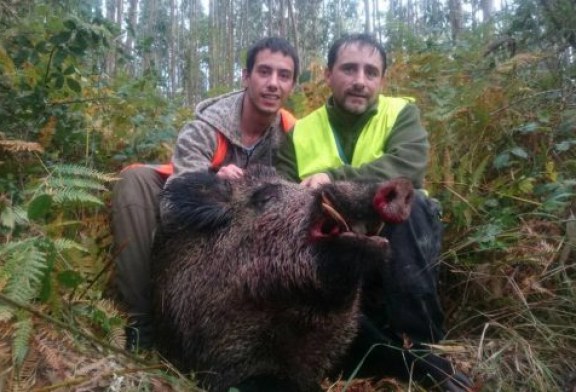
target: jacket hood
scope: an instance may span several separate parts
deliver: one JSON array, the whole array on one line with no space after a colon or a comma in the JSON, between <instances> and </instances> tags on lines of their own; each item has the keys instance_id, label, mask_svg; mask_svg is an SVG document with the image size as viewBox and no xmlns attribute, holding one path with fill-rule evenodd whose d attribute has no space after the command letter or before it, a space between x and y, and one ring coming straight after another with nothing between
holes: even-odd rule
<instances>
[{"instance_id":1,"label":"jacket hood","mask_svg":"<svg viewBox=\"0 0 576 392\"><path fill-rule=\"evenodd\" d=\"M240 123L243 99L244 95L244 90L229 93L205 100L199 103L196 108L195 118L204 122L226 136L228 140L236 144L241 145L240 136Z\"/></svg>"}]
</instances>

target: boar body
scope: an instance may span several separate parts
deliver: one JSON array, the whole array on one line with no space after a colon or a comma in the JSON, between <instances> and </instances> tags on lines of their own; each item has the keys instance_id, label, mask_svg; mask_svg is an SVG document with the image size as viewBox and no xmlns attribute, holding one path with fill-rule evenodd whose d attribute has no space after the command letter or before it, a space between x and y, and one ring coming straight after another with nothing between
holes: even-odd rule
<instances>
[{"instance_id":1,"label":"boar body","mask_svg":"<svg viewBox=\"0 0 576 392\"><path fill-rule=\"evenodd\" d=\"M260 168L235 181L221 181L211 174L187 175L170 181L162 197L162 217L153 252L155 313L158 349L184 372L193 371L204 387L219 392L252 379L271 378L291 386L286 390L315 391L325 374L345 352L357 330L362 274L386 262L387 240L377 235L383 221L400 222L409 214L412 191L409 181L401 179L382 184L340 183L312 191L282 180L266 169Z\"/></svg>"}]
</instances>

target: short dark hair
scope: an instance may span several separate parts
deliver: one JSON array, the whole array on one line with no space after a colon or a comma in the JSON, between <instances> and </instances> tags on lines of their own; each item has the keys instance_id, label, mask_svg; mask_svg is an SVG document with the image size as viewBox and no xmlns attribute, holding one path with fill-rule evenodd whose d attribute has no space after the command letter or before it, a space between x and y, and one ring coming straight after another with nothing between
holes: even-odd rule
<instances>
[{"instance_id":1,"label":"short dark hair","mask_svg":"<svg viewBox=\"0 0 576 392\"><path fill-rule=\"evenodd\" d=\"M249 48L247 55L246 66L248 73L250 75L254 67L257 54L263 50L268 49L273 53L280 51L283 54L292 58L294 65L294 72L293 79L295 83L299 74L299 59L295 48L286 40L279 37L268 37L258 41Z\"/></svg>"},{"instance_id":2,"label":"short dark hair","mask_svg":"<svg viewBox=\"0 0 576 392\"><path fill-rule=\"evenodd\" d=\"M330 48L328 54L328 60L327 65L329 70L331 70L336 62L339 50L343 46L348 44L357 43L360 45L367 45L371 46L377 50L381 56L383 68L383 74L385 73L387 66L386 53L384 48L380 42L376 40L376 38L369 34L363 33L355 33L353 34L348 34L341 37L334 42Z\"/></svg>"}]
</instances>

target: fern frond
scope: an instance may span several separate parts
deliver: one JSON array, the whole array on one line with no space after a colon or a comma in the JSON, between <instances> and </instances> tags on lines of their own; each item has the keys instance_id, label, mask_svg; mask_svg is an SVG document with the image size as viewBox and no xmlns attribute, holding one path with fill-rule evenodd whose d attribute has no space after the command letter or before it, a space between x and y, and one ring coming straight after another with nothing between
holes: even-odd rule
<instances>
[{"instance_id":1,"label":"fern frond","mask_svg":"<svg viewBox=\"0 0 576 392\"><path fill-rule=\"evenodd\" d=\"M52 196L54 202L61 204L68 203L78 203L82 204L85 203L98 205L103 206L104 204L99 198L85 191L77 189L60 189L55 192Z\"/></svg>"},{"instance_id":2,"label":"fern frond","mask_svg":"<svg viewBox=\"0 0 576 392\"><path fill-rule=\"evenodd\" d=\"M27 215L25 210L19 206L6 206L0 215L0 225L12 230L18 225L24 225L28 223Z\"/></svg>"},{"instance_id":3,"label":"fern frond","mask_svg":"<svg viewBox=\"0 0 576 392\"><path fill-rule=\"evenodd\" d=\"M103 182L111 182L117 179L113 176L99 172L93 169L87 167L76 165L64 164L59 165L52 166L53 175L66 176L72 176L88 178L94 179Z\"/></svg>"},{"instance_id":4,"label":"fern frond","mask_svg":"<svg viewBox=\"0 0 576 392\"><path fill-rule=\"evenodd\" d=\"M116 347L120 348L125 347L126 341L126 339L125 328L121 326L113 326L108 333L107 337L108 341L108 343Z\"/></svg>"},{"instance_id":5,"label":"fern frond","mask_svg":"<svg viewBox=\"0 0 576 392\"><path fill-rule=\"evenodd\" d=\"M41 357L46 363L49 367L59 373L65 368L60 354L57 347L54 347L52 343L55 339L51 339L44 336L45 335L44 331L40 331L33 337L35 345Z\"/></svg>"},{"instance_id":6,"label":"fern frond","mask_svg":"<svg viewBox=\"0 0 576 392\"><path fill-rule=\"evenodd\" d=\"M61 205L64 204L85 204L102 206L103 202L100 199L99 194L108 190L105 183L115 180L112 177L83 166L66 164L68 165L56 165L50 168L50 172L29 190L32 200L40 200L43 195L49 195L51 202ZM40 203L39 207L43 207Z\"/></svg>"},{"instance_id":7,"label":"fern frond","mask_svg":"<svg viewBox=\"0 0 576 392\"><path fill-rule=\"evenodd\" d=\"M61 188L84 189L96 191L106 191L109 189L100 182L90 179L81 178L65 177L56 177L52 176L46 179L46 187L50 188L54 188L58 189Z\"/></svg>"},{"instance_id":8,"label":"fern frond","mask_svg":"<svg viewBox=\"0 0 576 392\"><path fill-rule=\"evenodd\" d=\"M4 335L8 333L8 331L0 333L0 369L9 369L11 365L11 357L12 359L11 350L11 345L8 338ZM11 325L10 329L13 327Z\"/></svg>"},{"instance_id":9,"label":"fern frond","mask_svg":"<svg viewBox=\"0 0 576 392\"><path fill-rule=\"evenodd\" d=\"M2 291L6 285L9 277L6 271L2 268L0 268L0 292L2 292Z\"/></svg>"},{"instance_id":10,"label":"fern frond","mask_svg":"<svg viewBox=\"0 0 576 392\"><path fill-rule=\"evenodd\" d=\"M0 304L0 322L2 322L9 321L13 316L13 312L12 308L2 304Z\"/></svg>"},{"instance_id":11,"label":"fern frond","mask_svg":"<svg viewBox=\"0 0 576 392\"><path fill-rule=\"evenodd\" d=\"M54 246L57 252L74 249L78 250L82 252L88 253L88 249L77 242L66 238L58 238L53 241Z\"/></svg>"},{"instance_id":12,"label":"fern frond","mask_svg":"<svg viewBox=\"0 0 576 392\"><path fill-rule=\"evenodd\" d=\"M44 151L43 147L39 143L33 142L29 142L21 140L0 140L0 150L12 153L30 152L34 152L43 153Z\"/></svg>"},{"instance_id":13,"label":"fern frond","mask_svg":"<svg viewBox=\"0 0 576 392\"><path fill-rule=\"evenodd\" d=\"M22 313L21 318L18 322L14 324L15 330L13 335L12 356L13 362L17 367L21 366L24 361L28 352L30 339L32 335L33 325L31 317Z\"/></svg>"},{"instance_id":14,"label":"fern frond","mask_svg":"<svg viewBox=\"0 0 576 392\"><path fill-rule=\"evenodd\" d=\"M9 298L21 303L27 303L37 295L46 266L46 254L38 248L34 238L12 242L0 247L0 256L5 260L5 264L1 268L2 273L6 276L7 282L2 292ZM13 311L5 306L0 306L0 320L5 320L13 315Z\"/></svg>"}]
</instances>

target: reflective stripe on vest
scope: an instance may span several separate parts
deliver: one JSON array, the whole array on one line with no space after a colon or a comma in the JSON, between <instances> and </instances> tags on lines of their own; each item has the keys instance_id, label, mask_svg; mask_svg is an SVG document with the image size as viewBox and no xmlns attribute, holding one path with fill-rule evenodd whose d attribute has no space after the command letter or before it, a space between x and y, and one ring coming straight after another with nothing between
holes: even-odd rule
<instances>
[{"instance_id":1,"label":"reflective stripe on vest","mask_svg":"<svg viewBox=\"0 0 576 392\"><path fill-rule=\"evenodd\" d=\"M336 168L345 164L340 156L336 139L329 122L326 107L323 106L297 122L294 128L293 136L299 177L303 179L315 173L321 172L331 168ZM351 167L358 167L364 164L374 161L383 156L385 144L400 111L410 102L414 102L414 99L407 97L403 98L385 97L381 95L379 97L377 113L368 121L361 133L355 146L351 162Z\"/></svg>"}]
</instances>

